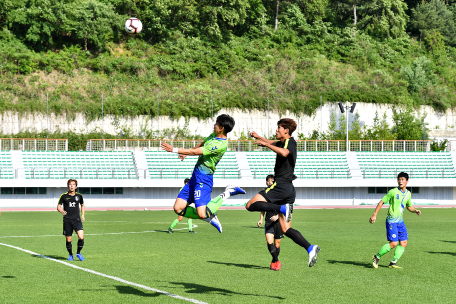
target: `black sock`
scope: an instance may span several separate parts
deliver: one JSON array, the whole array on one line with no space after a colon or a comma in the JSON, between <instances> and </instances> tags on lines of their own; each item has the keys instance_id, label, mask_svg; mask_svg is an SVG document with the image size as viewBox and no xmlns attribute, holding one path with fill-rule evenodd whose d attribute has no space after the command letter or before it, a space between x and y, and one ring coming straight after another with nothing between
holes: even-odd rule
<instances>
[{"instance_id":1,"label":"black sock","mask_svg":"<svg viewBox=\"0 0 456 304\"><path fill-rule=\"evenodd\" d=\"M72 250L72 243L67 241L66 241L66 247L69 254L69 255L73 255Z\"/></svg>"},{"instance_id":2,"label":"black sock","mask_svg":"<svg viewBox=\"0 0 456 304\"><path fill-rule=\"evenodd\" d=\"M80 252L82 249L84 245L84 239L80 239L78 240L77 249L77 254L80 254Z\"/></svg>"},{"instance_id":3,"label":"black sock","mask_svg":"<svg viewBox=\"0 0 456 304\"><path fill-rule=\"evenodd\" d=\"M274 245L275 244L266 244L268 245L268 249L273 259L272 260L273 264L274 263L278 261L278 256L276 248Z\"/></svg>"},{"instance_id":4,"label":"black sock","mask_svg":"<svg viewBox=\"0 0 456 304\"><path fill-rule=\"evenodd\" d=\"M212 212L206 205L206 218L212 218L213 213Z\"/></svg>"},{"instance_id":5,"label":"black sock","mask_svg":"<svg viewBox=\"0 0 456 304\"><path fill-rule=\"evenodd\" d=\"M280 252L280 247L276 247L277 254L277 258L279 256Z\"/></svg>"},{"instance_id":6,"label":"black sock","mask_svg":"<svg viewBox=\"0 0 456 304\"><path fill-rule=\"evenodd\" d=\"M248 209L247 210L251 212L256 211L280 211L280 205L276 205L271 203L261 201L257 201L257 202L252 203Z\"/></svg>"},{"instance_id":7,"label":"black sock","mask_svg":"<svg viewBox=\"0 0 456 304\"><path fill-rule=\"evenodd\" d=\"M294 242L307 250L311 245L302 235L300 232L292 228L290 228L286 231L285 235L294 241Z\"/></svg>"}]
</instances>

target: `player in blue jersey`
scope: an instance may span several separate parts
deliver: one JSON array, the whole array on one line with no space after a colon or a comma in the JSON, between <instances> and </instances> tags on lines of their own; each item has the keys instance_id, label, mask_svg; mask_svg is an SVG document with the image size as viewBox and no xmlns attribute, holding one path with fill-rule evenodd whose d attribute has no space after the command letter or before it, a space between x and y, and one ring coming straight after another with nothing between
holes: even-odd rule
<instances>
[{"instance_id":1,"label":"player in blue jersey","mask_svg":"<svg viewBox=\"0 0 456 304\"><path fill-rule=\"evenodd\" d=\"M177 153L182 162L187 155L200 155L196 164L190 180L181 190L174 204L174 211L180 216L196 219L202 219L212 224L221 233L223 228L216 215L216 211L220 208L224 201L231 196L239 194L245 194L245 191L238 187L228 185L223 193L212 200L210 197L213 186L213 177L217 165L226 151L228 146L227 141L227 134L233 129L235 122L233 118L226 114L223 114L217 117L213 132L209 137L205 138L203 142L191 149L174 148L170 144L162 143L162 149L169 152ZM193 202L196 208L190 207Z\"/></svg>"}]
</instances>

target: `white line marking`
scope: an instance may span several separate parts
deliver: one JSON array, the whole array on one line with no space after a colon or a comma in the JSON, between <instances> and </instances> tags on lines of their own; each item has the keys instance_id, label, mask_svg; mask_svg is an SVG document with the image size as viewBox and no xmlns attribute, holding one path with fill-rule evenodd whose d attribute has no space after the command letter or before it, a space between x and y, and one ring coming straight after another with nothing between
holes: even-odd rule
<instances>
[{"instance_id":1,"label":"white line marking","mask_svg":"<svg viewBox=\"0 0 456 304\"><path fill-rule=\"evenodd\" d=\"M84 268L62 261L45 256L22 248L7 244L1 243L0 244L1 245L15 249L37 256L65 265L70 267L101 276L107 278L129 285L133 286L147 290L152 291L171 297L194 303L203 304L208 304L205 302L199 301L195 299L183 297L175 294L173 294L143 285L128 281L117 277L104 274L90 269Z\"/></svg>"},{"instance_id":2,"label":"white line marking","mask_svg":"<svg viewBox=\"0 0 456 304\"><path fill-rule=\"evenodd\" d=\"M111 235L131 234L156 233L154 232L166 232L169 230L155 230L154 231L150 231L130 232L126 232L110 233L90 234L84 234L87 236L92 236ZM0 236L0 240L2 238L25 238L44 237L56 237L56 236L60 237L64 235L36 235L34 236ZM176 229L173 229L173 231L178 230L188 230L188 228L180 228ZM199 226L194 224L193 223L192 228L195 228Z\"/></svg>"}]
</instances>

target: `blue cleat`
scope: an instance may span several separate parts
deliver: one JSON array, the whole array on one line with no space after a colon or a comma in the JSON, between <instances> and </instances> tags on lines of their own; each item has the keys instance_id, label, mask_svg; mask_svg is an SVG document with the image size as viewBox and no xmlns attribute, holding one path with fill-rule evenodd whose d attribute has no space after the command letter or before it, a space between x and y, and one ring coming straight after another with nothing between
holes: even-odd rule
<instances>
[{"instance_id":1,"label":"blue cleat","mask_svg":"<svg viewBox=\"0 0 456 304\"><path fill-rule=\"evenodd\" d=\"M283 204L285 205L281 205L280 209L280 213L281 213L285 216L285 220L286 219L288 223L290 219L291 221L290 210L290 204Z\"/></svg>"},{"instance_id":2,"label":"blue cleat","mask_svg":"<svg viewBox=\"0 0 456 304\"><path fill-rule=\"evenodd\" d=\"M231 185L228 185L225 190L226 192L227 190L230 194L230 196L234 196L240 194L246 194L246 192L242 189L239 187Z\"/></svg>"},{"instance_id":3,"label":"blue cleat","mask_svg":"<svg viewBox=\"0 0 456 304\"><path fill-rule=\"evenodd\" d=\"M77 256L80 261L84 261L85 260L83 256L81 254L77 254Z\"/></svg>"},{"instance_id":4,"label":"blue cleat","mask_svg":"<svg viewBox=\"0 0 456 304\"><path fill-rule=\"evenodd\" d=\"M215 216L211 219L210 224L216 228L221 234L222 232L222 226L216 215L213 215Z\"/></svg>"},{"instance_id":5,"label":"blue cleat","mask_svg":"<svg viewBox=\"0 0 456 304\"><path fill-rule=\"evenodd\" d=\"M311 245L308 249L309 257L309 261L308 266L311 267L315 265L317 261L317 256L320 250L320 247L317 245Z\"/></svg>"},{"instance_id":6,"label":"blue cleat","mask_svg":"<svg viewBox=\"0 0 456 304\"><path fill-rule=\"evenodd\" d=\"M73 255L69 255L68 261L73 261Z\"/></svg>"}]
</instances>

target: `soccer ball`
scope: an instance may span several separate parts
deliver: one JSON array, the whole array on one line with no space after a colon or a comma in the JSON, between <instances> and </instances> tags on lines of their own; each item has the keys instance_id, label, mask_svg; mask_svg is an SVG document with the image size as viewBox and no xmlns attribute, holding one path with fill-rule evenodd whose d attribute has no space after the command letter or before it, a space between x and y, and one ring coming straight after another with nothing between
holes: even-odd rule
<instances>
[{"instance_id":1,"label":"soccer ball","mask_svg":"<svg viewBox=\"0 0 456 304\"><path fill-rule=\"evenodd\" d=\"M125 30L129 33L134 34L138 34L142 29L142 25L141 21L137 18L132 17L127 20L125 24Z\"/></svg>"},{"instance_id":2,"label":"soccer ball","mask_svg":"<svg viewBox=\"0 0 456 304\"><path fill-rule=\"evenodd\" d=\"M149 208L144 208L145 211L149 210L147 209Z\"/></svg>"}]
</instances>

